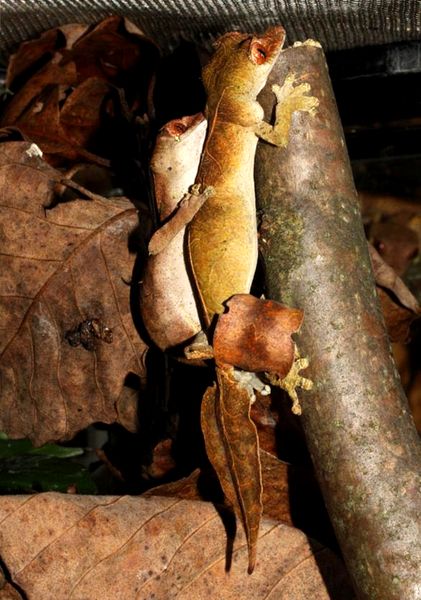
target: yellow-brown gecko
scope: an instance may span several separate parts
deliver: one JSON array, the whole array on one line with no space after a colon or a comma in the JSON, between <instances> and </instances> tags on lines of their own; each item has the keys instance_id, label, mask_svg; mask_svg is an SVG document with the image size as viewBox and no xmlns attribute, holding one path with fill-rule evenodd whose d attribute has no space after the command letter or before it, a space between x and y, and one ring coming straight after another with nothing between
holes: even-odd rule
<instances>
[{"instance_id":1,"label":"yellow-brown gecko","mask_svg":"<svg viewBox=\"0 0 421 600\"><path fill-rule=\"evenodd\" d=\"M226 302L234 296L249 293L257 262L257 230L253 171L256 146L259 138L279 146L286 146L293 112L298 110L314 113L319 101L309 94L308 84L296 84L294 74L289 74L282 87L272 86L277 99L274 126L263 121L263 110L256 100L281 50L285 35L283 27L273 27L260 37L236 32L228 33L218 40L215 54L203 72L203 79L207 94L206 116L208 121L207 135L195 184L189 197L201 197L197 210L187 226L187 243L186 270L191 272L191 282L199 299L198 306L202 327L211 345L211 327L214 317L224 312ZM253 570L256 558L256 547L261 511L261 481L257 433L249 417L251 388L256 386L256 381L250 382L250 372L236 372L233 366L221 364L216 360L216 385L207 389L202 404L202 428L208 455L217 473L228 502L242 521L246 534L249 551L249 573ZM297 356L288 374L282 379L269 376L269 380L287 390L292 398L294 412L301 412L295 387L310 388L311 382L300 376L299 371L307 366L307 361ZM150 250L152 255L168 248L170 221L177 222L173 232L180 250L184 232L179 228L182 221L176 213L151 239ZM202 341L197 335L197 343L193 342L187 355L194 357L203 352ZM167 346L169 337L158 333L158 345ZM195 325L189 320L189 333L199 326L195 312ZM152 285L149 297L153 301L154 289Z\"/></svg>"},{"instance_id":2,"label":"yellow-brown gecko","mask_svg":"<svg viewBox=\"0 0 421 600\"><path fill-rule=\"evenodd\" d=\"M277 26L258 36L236 32L227 33L217 41L215 54L203 71L203 80L207 94L206 116L208 121L208 131L196 181L202 190L211 185L215 192L201 208L188 226L189 259L197 289L203 304L203 324L206 329L215 315L224 312L224 302L235 294L249 293L257 262L257 232L254 181L254 160L258 137L277 146L286 146L293 112L298 110L313 113L318 104L317 98L310 96L308 83L295 85L294 75L288 76L283 86L273 86L277 101L274 126L263 121L263 109L256 100L281 50L285 37L284 28Z\"/></svg>"}]
</instances>

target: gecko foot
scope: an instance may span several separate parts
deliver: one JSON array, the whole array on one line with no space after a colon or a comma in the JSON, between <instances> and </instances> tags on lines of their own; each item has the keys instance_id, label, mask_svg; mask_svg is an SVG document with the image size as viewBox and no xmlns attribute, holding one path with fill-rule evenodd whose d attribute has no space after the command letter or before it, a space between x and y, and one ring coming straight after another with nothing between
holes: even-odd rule
<instances>
[{"instance_id":1,"label":"gecko foot","mask_svg":"<svg viewBox=\"0 0 421 600\"><path fill-rule=\"evenodd\" d=\"M295 85L296 81L296 76L294 73L290 73L286 78L282 86L276 84L272 86L272 90L276 97L278 103L284 112L287 105L290 112L291 113L298 110L307 112L314 116L316 109L319 104L318 98L314 96L308 95L311 91L311 87L309 83L302 83Z\"/></svg>"},{"instance_id":2,"label":"gecko foot","mask_svg":"<svg viewBox=\"0 0 421 600\"><path fill-rule=\"evenodd\" d=\"M305 82L296 84L297 78L294 73L290 73L286 78L282 86L276 84L272 86L272 90L275 95L277 100L275 112L275 124L271 125L263 121L259 123L255 131L258 136L267 142L279 147L286 147L288 143L290 129L292 121L292 117L295 111L301 111L308 112L311 116L315 115L319 102L317 97L310 95L311 91L311 85Z\"/></svg>"},{"instance_id":3,"label":"gecko foot","mask_svg":"<svg viewBox=\"0 0 421 600\"><path fill-rule=\"evenodd\" d=\"M212 346L208 342L206 334L201 330L194 338L190 344L184 348L184 353L185 357L189 360L203 360L212 359L214 355Z\"/></svg>"},{"instance_id":4,"label":"gecko foot","mask_svg":"<svg viewBox=\"0 0 421 600\"><path fill-rule=\"evenodd\" d=\"M313 382L309 379L304 377L299 374L300 371L308 367L309 363L308 358L296 358L294 361L290 370L286 377L282 379L275 374L267 374L269 380L272 385L279 387L287 392L293 403L291 409L294 414L300 415L302 411L296 389L299 388L306 390L311 390L313 386Z\"/></svg>"},{"instance_id":5,"label":"gecko foot","mask_svg":"<svg viewBox=\"0 0 421 600\"><path fill-rule=\"evenodd\" d=\"M204 198L205 200L214 195L215 191L214 187L212 186L204 186L200 183L196 183L191 186L189 190L189 194L193 196L200 196ZM203 190L201 189L204 188Z\"/></svg>"},{"instance_id":6,"label":"gecko foot","mask_svg":"<svg viewBox=\"0 0 421 600\"><path fill-rule=\"evenodd\" d=\"M270 391L270 386L261 381L261 380L256 374L252 372L239 370L234 368L233 373L234 378L238 381L241 387L245 388L248 392L250 399L253 404L256 398L254 392L256 391L263 395L269 395L271 390Z\"/></svg>"}]
</instances>

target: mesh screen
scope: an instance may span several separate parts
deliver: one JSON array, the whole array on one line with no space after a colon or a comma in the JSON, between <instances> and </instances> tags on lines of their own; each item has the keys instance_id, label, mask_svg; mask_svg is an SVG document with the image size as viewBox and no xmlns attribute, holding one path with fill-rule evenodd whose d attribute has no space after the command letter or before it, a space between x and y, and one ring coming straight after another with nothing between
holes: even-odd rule
<instances>
[{"instance_id":1,"label":"mesh screen","mask_svg":"<svg viewBox=\"0 0 421 600\"><path fill-rule=\"evenodd\" d=\"M421 38L421 5L420 0L94 0L0 0L0 47L3 52L13 51L19 42L32 38L42 31L56 25L74 22L90 23L112 14L126 16L157 41L164 49L171 49L181 38L206 45L221 33L229 30L260 31L272 24L282 23L287 32L289 43L311 37L320 41L326 50L331 50L417 39Z\"/></svg>"}]
</instances>

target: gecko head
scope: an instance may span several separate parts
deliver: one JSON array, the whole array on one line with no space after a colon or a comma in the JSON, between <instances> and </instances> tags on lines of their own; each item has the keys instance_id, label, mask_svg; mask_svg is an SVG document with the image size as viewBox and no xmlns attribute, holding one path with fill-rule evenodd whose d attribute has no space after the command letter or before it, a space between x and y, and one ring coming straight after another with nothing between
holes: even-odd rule
<instances>
[{"instance_id":1,"label":"gecko head","mask_svg":"<svg viewBox=\"0 0 421 600\"><path fill-rule=\"evenodd\" d=\"M257 95L263 87L270 72L282 48L285 38L285 30L280 26L269 28L264 34L258 35L236 32L229 32L218 39L215 43L215 52L210 61L203 71L203 80L207 91L217 88L221 91L227 88L235 89L237 93L249 95Z\"/></svg>"}]
</instances>

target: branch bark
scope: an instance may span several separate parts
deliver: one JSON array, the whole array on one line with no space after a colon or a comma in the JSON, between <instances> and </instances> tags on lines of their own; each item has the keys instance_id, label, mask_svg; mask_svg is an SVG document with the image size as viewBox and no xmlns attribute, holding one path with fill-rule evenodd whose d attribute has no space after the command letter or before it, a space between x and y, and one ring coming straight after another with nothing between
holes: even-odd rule
<instances>
[{"instance_id":1,"label":"branch bark","mask_svg":"<svg viewBox=\"0 0 421 600\"><path fill-rule=\"evenodd\" d=\"M322 49L305 43L282 53L260 100L269 118L275 102L270 85L282 83L287 73L294 72L299 83L308 82L320 103L315 117L299 112L294 114L288 147L282 150L263 143L259 145L256 163L256 190L262 217L260 241L266 272L267 296L304 310L304 323L297 341L301 354L311 359L307 374L314 382L313 390L301 394L302 422L323 495L359 598L366 600L414 600L420 598L421 537L419 533L420 496L417 482L421 465L419 442L393 360L378 301L344 139Z\"/></svg>"}]
</instances>

